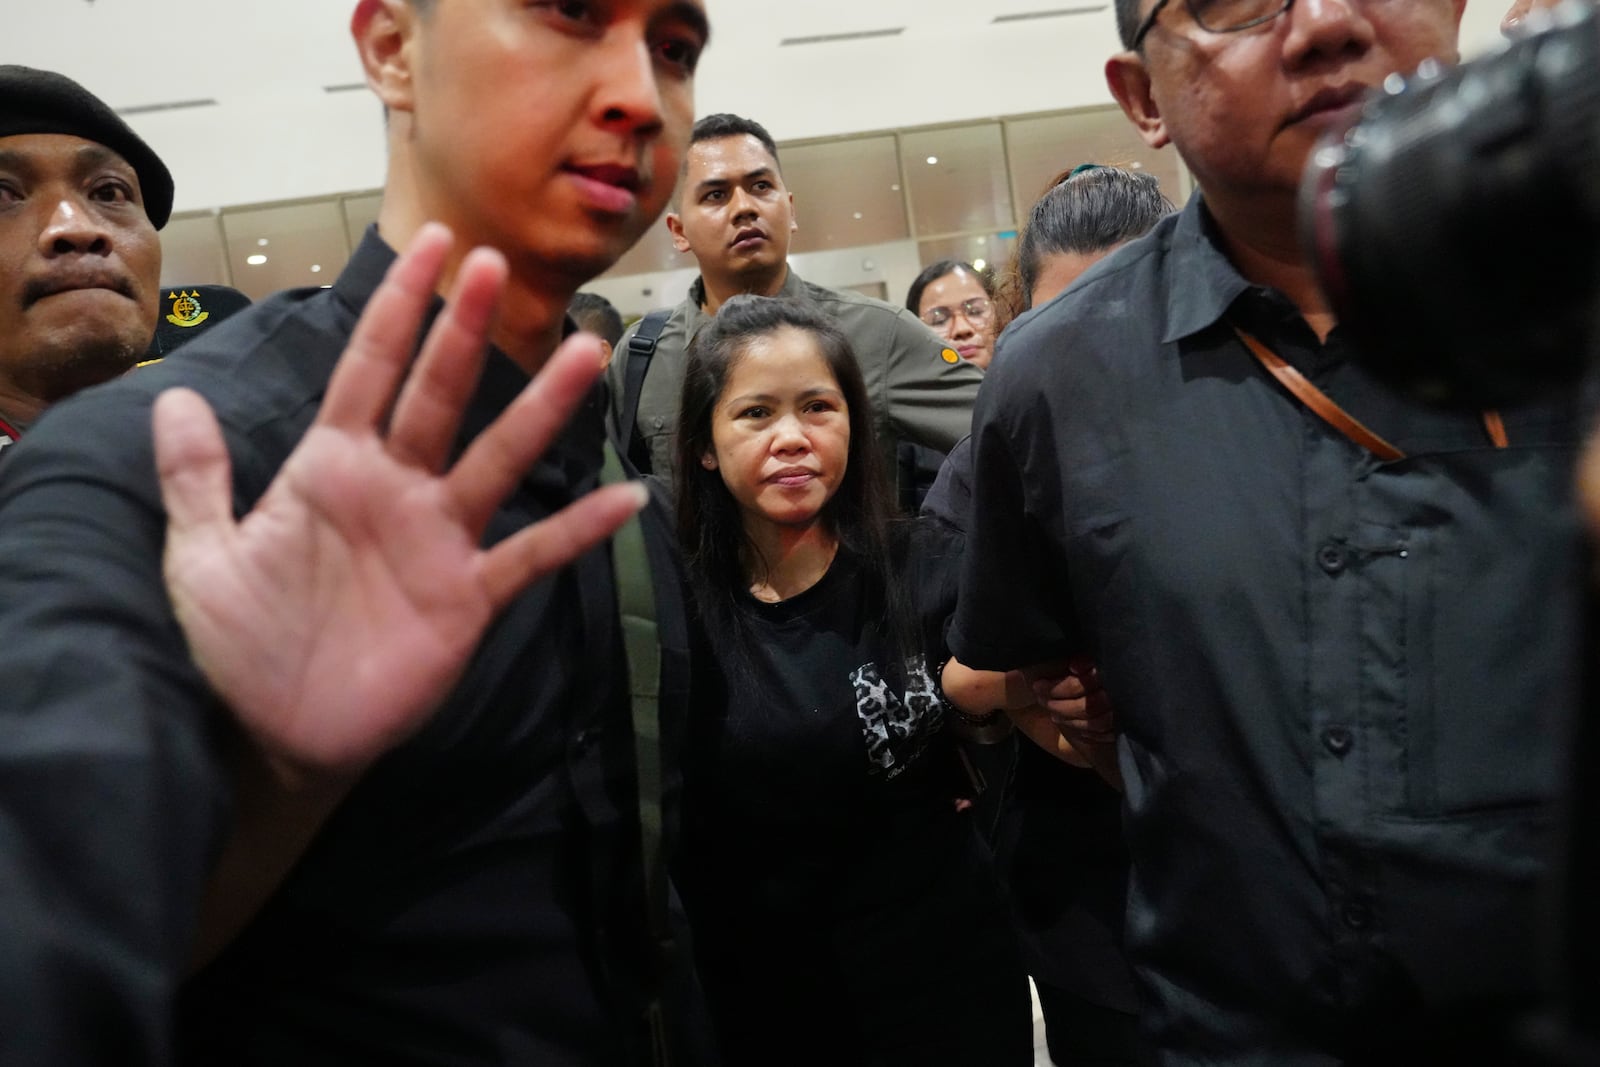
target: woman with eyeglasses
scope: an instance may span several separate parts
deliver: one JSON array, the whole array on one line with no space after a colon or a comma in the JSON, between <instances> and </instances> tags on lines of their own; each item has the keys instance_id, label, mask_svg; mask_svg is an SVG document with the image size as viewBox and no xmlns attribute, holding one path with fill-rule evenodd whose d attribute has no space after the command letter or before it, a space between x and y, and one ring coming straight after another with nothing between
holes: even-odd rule
<instances>
[{"instance_id":1,"label":"woman with eyeglasses","mask_svg":"<svg viewBox=\"0 0 1600 1067\"><path fill-rule=\"evenodd\" d=\"M969 263L946 259L929 266L914 280L908 291L906 306L968 362L986 370L992 358L997 331L988 278ZM903 442L896 453L901 510L907 514L917 514L945 459L944 454L920 445Z\"/></svg>"},{"instance_id":2,"label":"woman with eyeglasses","mask_svg":"<svg viewBox=\"0 0 1600 1067\"><path fill-rule=\"evenodd\" d=\"M942 337L965 359L985 370L993 357L996 332L992 301L986 276L970 264L954 260L943 260L926 268L910 286L905 305Z\"/></svg>"}]
</instances>

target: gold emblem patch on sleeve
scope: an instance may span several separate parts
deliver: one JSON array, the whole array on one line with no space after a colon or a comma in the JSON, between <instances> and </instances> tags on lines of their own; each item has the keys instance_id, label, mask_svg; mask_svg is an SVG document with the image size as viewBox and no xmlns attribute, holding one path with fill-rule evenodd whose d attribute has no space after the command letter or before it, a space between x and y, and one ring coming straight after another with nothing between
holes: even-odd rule
<instances>
[{"instance_id":1,"label":"gold emblem patch on sleeve","mask_svg":"<svg viewBox=\"0 0 1600 1067\"><path fill-rule=\"evenodd\" d=\"M951 348L944 348L941 353L941 357L945 363L952 365L958 364L961 358L958 352Z\"/></svg>"},{"instance_id":2,"label":"gold emblem patch on sleeve","mask_svg":"<svg viewBox=\"0 0 1600 1067\"><path fill-rule=\"evenodd\" d=\"M171 313L166 316L168 322L181 328L190 328L200 325L208 319L209 313L202 308L196 292L175 291L170 293L168 299L172 302Z\"/></svg>"}]
</instances>

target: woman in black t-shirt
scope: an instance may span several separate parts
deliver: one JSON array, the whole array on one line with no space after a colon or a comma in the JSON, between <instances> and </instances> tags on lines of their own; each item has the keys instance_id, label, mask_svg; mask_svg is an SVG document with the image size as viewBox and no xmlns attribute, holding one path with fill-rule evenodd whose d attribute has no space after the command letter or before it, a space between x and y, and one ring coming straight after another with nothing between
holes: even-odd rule
<instances>
[{"instance_id":1,"label":"woman in black t-shirt","mask_svg":"<svg viewBox=\"0 0 1600 1067\"><path fill-rule=\"evenodd\" d=\"M1031 1064L1031 1026L1026 983L982 847L951 801L944 703L927 664L944 662L941 626L953 603L955 541L936 523L891 531L889 495L882 476L865 388L846 339L822 312L792 301L742 297L726 303L690 348L679 428L677 486L679 532L717 683L697 703L686 762L685 828L677 874L696 937L697 958L729 1067L752 1063L971 1065Z\"/></svg>"}]
</instances>

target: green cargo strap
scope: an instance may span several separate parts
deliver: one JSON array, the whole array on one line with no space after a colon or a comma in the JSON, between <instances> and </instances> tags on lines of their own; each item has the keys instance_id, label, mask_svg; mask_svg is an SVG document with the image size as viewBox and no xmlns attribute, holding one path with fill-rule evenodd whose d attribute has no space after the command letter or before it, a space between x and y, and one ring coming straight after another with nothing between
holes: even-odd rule
<instances>
[{"instance_id":1,"label":"green cargo strap","mask_svg":"<svg viewBox=\"0 0 1600 1067\"><path fill-rule=\"evenodd\" d=\"M661 658L655 597L641 519L635 514L611 539L611 558L626 655L635 752L645 895L650 934L663 951L670 945L671 936L668 921L668 892L662 845L662 812L663 778L659 714ZM647 1009L653 1060L657 1067L668 1065L665 1021L658 991ZM615 447L607 441L602 476L604 484L617 484L628 480Z\"/></svg>"}]
</instances>

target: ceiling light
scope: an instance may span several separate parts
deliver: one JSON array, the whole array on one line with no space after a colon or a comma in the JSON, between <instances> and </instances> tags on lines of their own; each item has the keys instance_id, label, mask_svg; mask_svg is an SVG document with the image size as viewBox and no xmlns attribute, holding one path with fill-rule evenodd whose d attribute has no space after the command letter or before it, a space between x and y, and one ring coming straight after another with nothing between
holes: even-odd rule
<instances>
[{"instance_id":1,"label":"ceiling light","mask_svg":"<svg viewBox=\"0 0 1600 1067\"><path fill-rule=\"evenodd\" d=\"M863 213L858 211L853 214L853 218L856 220L862 220L864 216Z\"/></svg>"},{"instance_id":2,"label":"ceiling light","mask_svg":"<svg viewBox=\"0 0 1600 1067\"><path fill-rule=\"evenodd\" d=\"M891 185L891 191L899 192L901 188L899 184L896 183Z\"/></svg>"},{"instance_id":3,"label":"ceiling light","mask_svg":"<svg viewBox=\"0 0 1600 1067\"><path fill-rule=\"evenodd\" d=\"M218 106L218 100L208 98L194 100L165 102L121 108L117 109L117 113L124 116L130 116L167 111L183 110Z\"/></svg>"},{"instance_id":4,"label":"ceiling light","mask_svg":"<svg viewBox=\"0 0 1600 1067\"><path fill-rule=\"evenodd\" d=\"M265 238L260 238L257 243L259 247L267 247L269 244L269 239Z\"/></svg>"},{"instance_id":5,"label":"ceiling light","mask_svg":"<svg viewBox=\"0 0 1600 1067\"><path fill-rule=\"evenodd\" d=\"M903 33L906 27L901 26L871 30L793 37L780 40L781 47L821 44L899 36Z\"/></svg>"},{"instance_id":6,"label":"ceiling light","mask_svg":"<svg viewBox=\"0 0 1600 1067\"><path fill-rule=\"evenodd\" d=\"M315 264L310 267L311 273L320 273L322 269L321 264Z\"/></svg>"},{"instance_id":7,"label":"ceiling light","mask_svg":"<svg viewBox=\"0 0 1600 1067\"><path fill-rule=\"evenodd\" d=\"M1047 10L1001 15L993 17L990 24L1000 24L1083 14L1097 13L1106 10L1107 4L1099 3Z\"/></svg>"},{"instance_id":8,"label":"ceiling light","mask_svg":"<svg viewBox=\"0 0 1600 1067\"><path fill-rule=\"evenodd\" d=\"M253 266L265 265L268 261L266 255L257 254L249 256L246 260L247 264Z\"/></svg>"},{"instance_id":9,"label":"ceiling light","mask_svg":"<svg viewBox=\"0 0 1600 1067\"><path fill-rule=\"evenodd\" d=\"M975 259L972 265L977 270L981 271L985 269L987 265L986 260L982 258Z\"/></svg>"},{"instance_id":10,"label":"ceiling light","mask_svg":"<svg viewBox=\"0 0 1600 1067\"><path fill-rule=\"evenodd\" d=\"M938 156L928 156L926 160L928 165L937 165L939 161Z\"/></svg>"}]
</instances>

